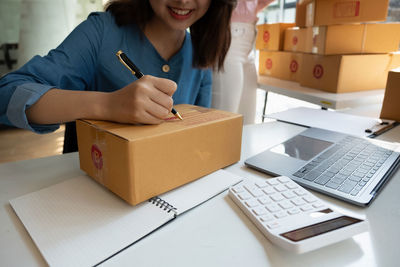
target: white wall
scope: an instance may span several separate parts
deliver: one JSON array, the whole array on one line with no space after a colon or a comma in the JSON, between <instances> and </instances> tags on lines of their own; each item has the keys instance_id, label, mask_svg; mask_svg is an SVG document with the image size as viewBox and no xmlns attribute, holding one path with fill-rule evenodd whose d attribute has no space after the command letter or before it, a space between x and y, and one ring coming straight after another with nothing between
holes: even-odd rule
<instances>
[{"instance_id":1,"label":"white wall","mask_svg":"<svg viewBox=\"0 0 400 267\"><path fill-rule=\"evenodd\" d=\"M48 51L57 46L70 32L73 28L87 17L90 12L103 10L103 0L0 0L0 44L8 42L15 42L19 43L17 67L20 67L35 55L45 55Z\"/></svg>"},{"instance_id":2,"label":"white wall","mask_svg":"<svg viewBox=\"0 0 400 267\"><path fill-rule=\"evenodd\" d=\"M18 41L19 31L19 24L20 4L21 0L0 0L0 45L4 43L14 43Z\"/></svg>"}]
</instances>

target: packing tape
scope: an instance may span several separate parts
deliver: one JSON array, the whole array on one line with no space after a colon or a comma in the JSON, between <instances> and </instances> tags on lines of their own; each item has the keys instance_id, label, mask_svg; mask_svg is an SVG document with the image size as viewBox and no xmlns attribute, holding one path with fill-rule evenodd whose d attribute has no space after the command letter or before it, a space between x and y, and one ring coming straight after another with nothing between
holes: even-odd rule
<instances>
[{"instance_id":1,"label":"packing tape","mask_svg":"<svg viewBox=\"0 0 400 267\"><path fill-rule=\"evenodd\" d=\"M363 29L363 34L361 48L361 53L364 53L365 51L365 47L367 31L367 24L362 25L364 26Z\"/></svg>"}]
</instances>

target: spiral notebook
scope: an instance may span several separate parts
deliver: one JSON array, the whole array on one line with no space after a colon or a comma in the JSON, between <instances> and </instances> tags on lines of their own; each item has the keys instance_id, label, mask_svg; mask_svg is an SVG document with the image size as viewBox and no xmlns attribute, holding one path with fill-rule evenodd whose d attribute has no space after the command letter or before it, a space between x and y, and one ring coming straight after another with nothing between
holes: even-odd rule
<instances>
[{"instance_id":1,"label":"spiral notebook","mask_svg":"<svg viewBox=\"0 0 400 267\"><path fill-rule=\"evenodd\" d=\"M85 175L80 176L9 201L11 205L45 259L50 266L94 266L106 260L183 213L199 205L227 189L228 187L241 181L240 177L223 170L219 170L211 174L135 206L131 206L115 195Z\"/></svg>"}]
</instances>

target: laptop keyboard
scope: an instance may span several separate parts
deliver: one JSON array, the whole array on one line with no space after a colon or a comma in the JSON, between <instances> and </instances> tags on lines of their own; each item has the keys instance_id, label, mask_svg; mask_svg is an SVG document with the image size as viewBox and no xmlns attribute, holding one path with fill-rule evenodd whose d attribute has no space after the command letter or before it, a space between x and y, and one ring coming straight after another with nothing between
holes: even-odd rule
<instances>
[{"instance_id":1,"label":"laptop keyboard","mask_svg":"<svg viewBox=\"0 0 400 267\"><path fill-rule=\"evenodd\" d=\"M341 192L356 196L361 190L381 167L389 156L394 152L388 149L383 148L370 143L362 138L347 136L347 137L305 165L292 175Z\"/></svg>"}]
</instances>

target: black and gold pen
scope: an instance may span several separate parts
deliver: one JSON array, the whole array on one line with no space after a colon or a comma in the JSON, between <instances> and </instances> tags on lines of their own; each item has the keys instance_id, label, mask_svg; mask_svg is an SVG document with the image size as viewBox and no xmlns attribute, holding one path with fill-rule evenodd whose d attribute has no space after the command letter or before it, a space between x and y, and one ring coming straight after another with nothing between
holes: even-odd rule
<instances>
[{"instance_id":1,"label":"black and gold pen","mask_svg":"<svg viewBox=\"0 0 400 267\"><path fill-rule=\"evenodd\" d=\"M144 75L132 61L120 50L116 53L116 55L122 64L126 66L132 73L134 75L139 79L144 76ZM173 115L181 120L183 120L183 119L179 113L179 112L172 108L171 112Z\"/></svg>"}]
</instances>

